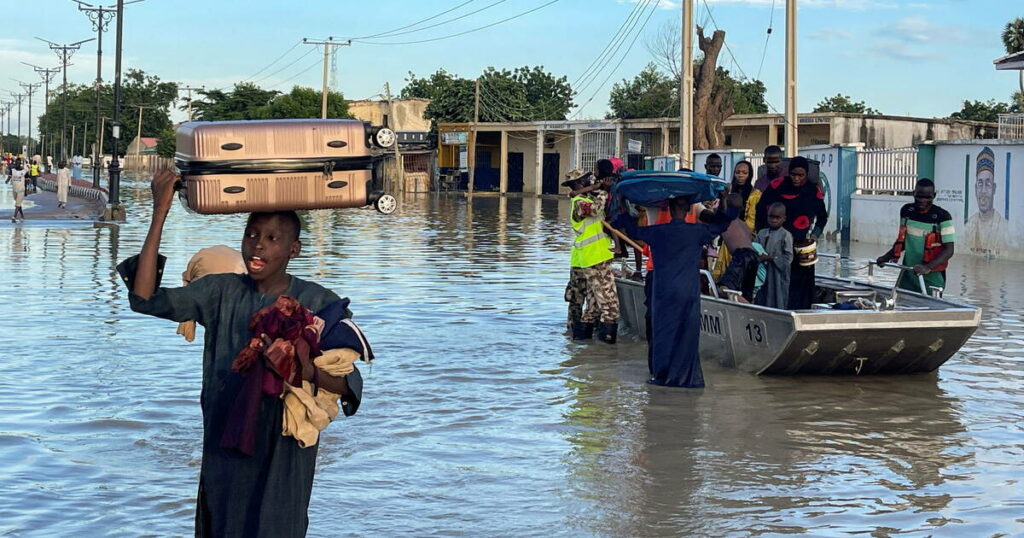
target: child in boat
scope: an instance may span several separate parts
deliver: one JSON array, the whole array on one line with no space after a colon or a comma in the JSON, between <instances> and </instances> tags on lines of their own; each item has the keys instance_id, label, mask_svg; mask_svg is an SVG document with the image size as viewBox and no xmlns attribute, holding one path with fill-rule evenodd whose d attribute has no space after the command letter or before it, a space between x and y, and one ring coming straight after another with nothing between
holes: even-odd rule
<instances>
[{"instance_id":1,"label":"child in boat","mask_svg":"<svg viewBox=\"0 0 1024 538\"><path fill-rule=\"evenodd\" d=\"M735 219L721 235L722 243L729 253L731 259L719 282L719 287L723 292L723 296L725 290L741 291L741 302L752 302L759 258L752 245L752 239L753 235L748 225L741 219ZM726 203L740 215L743 209L743 200L741 194L733 193L728 196Z\"/></svg>"},{"instance_id":2,"label":"child in boat","mask_svg":"<svg viewBox=\"0 0 1024 538\"><path fill-rule=\"evenodd\" d=\"M691 223L686 221L691 205L689 198L681 197L668 200L672 220L667 223L639 227L628 214L619 215L615 223L631 236L646 242L657 262L657 279L653 280L650 304L651 315L650 362L651 383L666 386L696 388L705 386L699 359L700 305L700 277L696 269L705 245L725 230L736 215L734 211L713 213L710 223Z\"/></svg>"},{"instance_id":3,"label":"child in boat","mask_svg":"<svg viewBox=\"0 0 1024 538\"><path fill-rule=\"evenodd\" d=\"M786 217L786 208L784 204L777 202L769 206L767 214L768 227L758 231L757 240L764 248L766 252L760 258L766 269L765 279L755 300L755 304L781 309L788 309L788 303L790 280L790 269L793 257L793 238L791 233L783 227Z\"/></svg>"},{"instance_id":4,"label":"child in boat","mask_svg":"<svg viewBox=\"0 0 1024 538\"><path fill-rule=\"evenodd\" d=\"M203 449L197 501L196 536L305 536L308 522L307 512L315 469L317 444L302 449L294 438L283 436L284 400L264 392L247 393L243 391L253 379L266 385L267 377L249 378L232 369L233 360L252 342L251 315L276 303L280 295L286 295L314 313L332 310L340 303L347 303L330 290L287 274L288 263L300 253L300 222L294 211L250 214L240 246L248 274L211 274L180 288L159 288L164 259L158 254L163 227L174 198L175 174L166 170L157 173L152 182L153 202L152 221L140 254L121 263L117 269L128 285L131 310L175 321L194 320L206 328L202 379ZM360 396L361 381L356 369L337 377L301 358L299 378L340 396L347 416L353 413ZM235 428L236 398L243 394L254 394L255 407L249 407L254 426L250 452L227 441L227 433Z\"/></svg>"}]
</instances>

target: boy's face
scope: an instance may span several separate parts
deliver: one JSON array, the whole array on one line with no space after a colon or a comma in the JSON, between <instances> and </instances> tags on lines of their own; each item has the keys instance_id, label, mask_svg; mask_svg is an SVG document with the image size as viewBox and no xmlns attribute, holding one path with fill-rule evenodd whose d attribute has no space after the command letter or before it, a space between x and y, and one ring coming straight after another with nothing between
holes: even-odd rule
<instances>
[{"instance_id":1,"label":"boy's face","mask_svg":"<svg viewBox=\"0 0 1024 538\"><path fill-rule=\"evenodd\" d=\"M288 221L277 216L266 216L255 219L246 229L242 241L242 254L249 274L253 279L258 281L284 273L291 258L295 257L300 253L301 243L296 239L297 231L292 228Z\"/></svg>"},{"instance_id":2,"label":"boy's face","mask_svg":"<svg viewBox=\"0 0 1024 538\"><path fill-rule=\"evenodd\" d=\"M768 223L771 229L778 229L782 226L786 219L786 215L784 210L777 208L769 211L768 219Z\"/></svg>"},{"instance_id":3,"label":"boy's face","mask_svg":"<svg viewBox=\"0 0 1024 538\"><path fill-rule=\"evenodd\" d=\"M705 165L706 173L715 176L719 176L721 172L723 164L721 158L707 158Z\"/></svg>"}]
</instances>

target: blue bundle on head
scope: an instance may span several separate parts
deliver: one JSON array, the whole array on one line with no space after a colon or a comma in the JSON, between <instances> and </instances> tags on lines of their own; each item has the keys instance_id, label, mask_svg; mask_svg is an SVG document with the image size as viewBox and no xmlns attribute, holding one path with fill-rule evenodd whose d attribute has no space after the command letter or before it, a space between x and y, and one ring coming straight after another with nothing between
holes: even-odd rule
<instances>
[{"instance_id":1,"label":"blue bundle on head","mask_svg":"<svg viewBox=\"0 0 1024 538\"><path fill-rule=\"evenodd\" d=\"M726 189L729 182L719 177L695 172L634 171L622 174L622 178L612 189L612 194L620 196L632 203L650 207L665 207L671 198L689 197L691 204L716 199L719 193Z\"/></svg>"}]
</instances>

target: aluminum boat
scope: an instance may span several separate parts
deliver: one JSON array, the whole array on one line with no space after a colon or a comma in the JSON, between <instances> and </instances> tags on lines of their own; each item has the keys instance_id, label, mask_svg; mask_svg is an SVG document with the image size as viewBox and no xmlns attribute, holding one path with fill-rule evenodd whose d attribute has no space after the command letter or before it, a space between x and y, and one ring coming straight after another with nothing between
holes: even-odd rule
<instances>
[{"instance_id":1,"label":"aluminum boat","mask_svg":"<svg viewBox=\"0 0 1024 538\"><path fill-rule=\"evenodd\" d=\"M802 374L826 375L841 374L901 374L933 371L949 359L974 333L980 322L980 309L958 301L941 298L941 290L934 289L924 294L836 276L817 275L816 280L816 302L812 309L789 311L759 306L719 297L709 273L701 271L709 282L710 294L702 295L700 351L702 360L714 360L722 365L757 374L791 375ZM645 333L644 283L620 277L617 282L622 320L642 339ZM843 310L832 308L839 303L860 309ZM890 264L903 270L911 268Z\"/></svg>"}]
</instances>

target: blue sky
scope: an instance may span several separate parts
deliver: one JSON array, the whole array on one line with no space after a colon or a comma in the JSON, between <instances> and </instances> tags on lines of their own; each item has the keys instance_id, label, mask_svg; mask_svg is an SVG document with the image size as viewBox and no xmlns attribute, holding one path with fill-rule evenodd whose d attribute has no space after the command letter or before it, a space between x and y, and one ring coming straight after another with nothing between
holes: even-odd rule
<instances>
[{"instance_id":1,"label":"blue sky","mask_svg":"<svg viewBox=\"0 0 1024 538\"><path fill-rule=\"evenodd\" d=\"M471 78L487 67L509 68L539 65L574 82L594 61L639 0L559 0L518 18L460 36L421 43L383 44L433 39L485 26L547 4L553 0L302 0L290 3L273 0L147 0L126 7L124 64L184 84L223 87L252 76L284 54L282 59L254 77L261 86L287 91L293 84L320 87L320 51L298 43L303 38L367 36L391 30L457 8L422 25L435 28L359 42L339 49L338 86L349 99L368 98L382 93L386 81L397 94L410 71L423 76L441 68ZM1024 15L1024 2L1011 0L800 0L798 19L798 106L808 112L820 99L841 92L889 114L942 117L960 108L961 99L1007 99L1017 87L1016 73L995 72L991 61L1004 54L999 35L1007 20ZM785 12L783 0L696 0L696 23L724 29L733 56L724 51L719 64L752 78L760 71L772 106L783 109ZM53 67L57 56L34 36L67 43L96 35L71 0L38 0L31 5L39 23L6 25L0 44L0 99L9 100L8 92L19 88L11 78L35 82L39 77L21 62ZM661 0L657 8L643 13L646 26L637 25L616 54L575 102L583 105L573 117L602 117L607 110L607 93L614 82L634 76L652 57L645 44L664 24L680 24L680 0ZM70 81L85 83L95 78L95 42L84 45L69 69ZM112 79L114 27L104 38L104 80ZM768 20L773 20L773 32L765 49ZM37 113L44 99L34 98Z\"/></svg>"}]
</instances>

